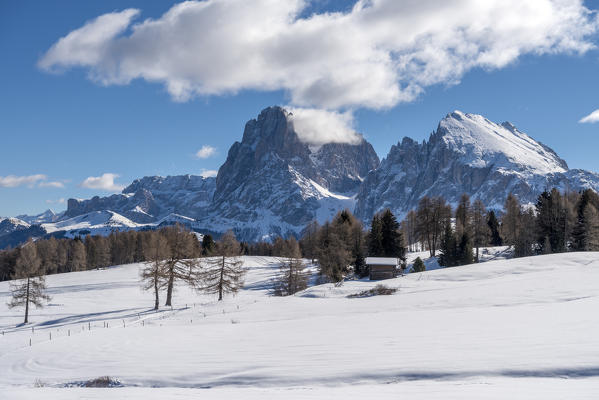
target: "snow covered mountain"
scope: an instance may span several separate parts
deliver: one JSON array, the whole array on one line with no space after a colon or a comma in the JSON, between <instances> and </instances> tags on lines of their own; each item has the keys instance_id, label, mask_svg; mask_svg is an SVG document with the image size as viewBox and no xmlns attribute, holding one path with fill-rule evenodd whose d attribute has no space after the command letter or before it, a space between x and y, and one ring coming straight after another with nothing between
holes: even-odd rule
<instances>
[{"instance_id":1,"label":"snow covered mountain","mask_svg":"<svg viewBox=\"0 0 599 400\"><path fill-rule=\"evenodd\" d=\"M400 216L417 206L419 199L424 196L442 196L455 205L462 193L467 193L474 199L481 199L487 207L501 209L508 194L512 192L523 202L534 203L541 192L548 188L557 187L563 190L579 190L585 188L599 189L599 174L582 170L570 170L565 162L553 150L520 131L508 121L498 125L481 116L456 111L447 115L439 124L437 129L428 140L418 143L407 137L393 147L377 169L369 174L359 191L355 212L366 221L377 211L389 207Z\"/></svg>"},{"instance_id":2,"label":"snow covered mountain","mask_svg":"<svg viewBox=\"0 0 599 400\"><path fill-rule=\"evenodd\" d=\"M51 209L44 211L43 213L31 216L29 215L18 215L16 218L26 222L31 225L37 224L48 223L54 222L58 220L62 217L62 213L58 214L54 213Z\"/></svg>"},{"instance_id":3,"label":"snow covered mountain","mask_svg":"<svg viewBox=\"0 0 599 400\"><path fill-rule=\"evenodd\" d=\"M142 228L145 225L136 223L121 215L115 212L107 210L100 210L80 215L53 223L42 224L41 227L48 233L52 233L64 231L63 236L72 238L78 236L84 236L89 234L94 235L109 235L113 230L120 231Z\"/></svg>"},{"instance_id":4,"label":"snow covered mountain","mask_svg":"<svg viewBox=\"0 0 599 400\"><path fill-rule=\"evenodd\" d=\"M72 217L96 211L110 210L118 213L130 220L139 224L156 222L170 214L178 214L193 218L201 216L204 210L210 203L215 187L215 179L191 175L162 177L158 176L151 176L136 180L119 194L115 194L107 197L94 197L88 200L69 199L65 217Z\"/></svg>"},{"instance_id":5,"label":"snow covered mountain","mask_svg":"<svg viewBox=\"0 0 599 400\"><path fill-rule=\"evenodd\" d=\"M331 143L315 146L301 141L293 125L293 115L281 107L269 107L246 123L242 139L231 146L226 161L220 168L216 178L187 175L162 177L152 176L136 180L119 194L85 200L69 199L67 211L57 215L50 211L32 217L24 216L20 222L12 220L0 223L0 248L25 241L28 236L40 237L45 234L65 232L66 236L87 233L107 234L113 229L146 229L180 222L201 233L221 233L232 228L241 240L250 241L299 233L312 220L325 221L344 208L352 209L363 221L368 221L376 211L389 207L401 218L408 210L415 208L422 196L442 196L455 205L462 193L467 193L474 199L481 199L487 207L502 209L506 197L512 191L521 201L534 203L543 190L554 187L564 190L599 189L599 173L570 168L553 150L520 131L508 121L498 125L481 116L456 111L447 115L427 141L419 143L407 137L391 148L387 157L380 163L371 145L363 138L356 144Z\"/></svg>"},{"instance_id":6,"label":"snow covered mountain","mask_svg":"<svg viewBox=\"0 0 599 400\"><path fill-rule=\"evenodd\" d=\"M200 219L200 224L209 229L219 231L234 228L237 234L245 240L253 240L279 235L297 234L313 219L323 221L330 218L340 209L353 207L353 196L368 172L378 166L379 159L371 145L362 138L358 144L330 143L315 147L301 141L293 126L292 114L279 107L269 107L261 112L258 118L247 122L241 142L236 142L229 150L227 160L219 170L216 180L216 187L209 215Z\"/></svg>"},{"instance_id":7,"label":"snow covered mountain","mask_svg":"<svg viewBox=\"0 0 599 400\"><path fill-rule=\"evenodd\" d=\"M25 230L30 227L30 224L18 218L0 218L0 236L6 235L19 230Z\"/></svg>"}]
</instances>

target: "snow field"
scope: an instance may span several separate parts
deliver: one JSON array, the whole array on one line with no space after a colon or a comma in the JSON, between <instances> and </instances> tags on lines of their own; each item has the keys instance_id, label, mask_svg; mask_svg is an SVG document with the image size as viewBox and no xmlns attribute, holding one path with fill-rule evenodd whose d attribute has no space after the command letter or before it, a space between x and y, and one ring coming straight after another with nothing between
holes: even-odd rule
<instances>
[{"instance_id":1,"label":"snow field","mask_svg":"<svg viewBox=\"0 0 599 400\"><path fill-rule=\"evenodd\" d=\"M340 286L329 284L313 286L298 295L282 298L268 296L271 282L278 272L279 259L267 257L242 257L248 270L245 290L218 303L213 296L200 295L180 286L174 296L174 308L152 313L152 293L141 291L138 280L139 263L106 269L49 276L46 281L53 297L48 308L33 310L29 326L19 326L22 310L7 310L8 282L0 283L0 348L0 399L3 392L15 399L30 398L40 390L49 398L102 398L105 389L118 398L220 398L396 398L400 395L426 399L467 398L593 398L599 391L599 258L599 253L572 253L497 261L413 274L382 282L349 281ZM84 381L105 375L119 379L125 388L107 389L63 388L65 384ZM351 299L345 296L374 287L378 282L399 289L396 295ZM33 388L36 381L49 387Z\"/></svg>"}]
</instances>

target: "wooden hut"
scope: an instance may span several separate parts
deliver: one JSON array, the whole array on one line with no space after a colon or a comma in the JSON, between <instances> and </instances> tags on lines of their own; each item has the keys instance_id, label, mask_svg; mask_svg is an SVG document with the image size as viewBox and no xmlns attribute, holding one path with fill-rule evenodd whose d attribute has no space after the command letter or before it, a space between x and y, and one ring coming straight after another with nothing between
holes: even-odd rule
<instances>
[{"instance_id":1,"label":"wooden hut","mask_svg":"<svg viewBox=\"0 0 599 400\"><path fill-rule=\"evenodd\" d=\"M400 264L400 260L398 258L380 257L367 257L365 262L368 267L370 272L369 276L370 280L377 280L394 278L399 271Z\"/></svg>"}]
</instances>

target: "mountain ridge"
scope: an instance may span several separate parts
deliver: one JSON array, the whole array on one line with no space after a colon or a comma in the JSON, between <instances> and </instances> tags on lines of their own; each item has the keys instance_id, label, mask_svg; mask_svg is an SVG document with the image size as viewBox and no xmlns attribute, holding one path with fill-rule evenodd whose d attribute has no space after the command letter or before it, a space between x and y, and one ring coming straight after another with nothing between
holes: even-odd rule
<instances>
[{"instance_id":1,"label":"mountain ridge","mask_svg":"<svg viewBox=\"0 0 599 400\"><path fill-rule=\"evenodd\" d=\"M275 236L299 235L306 224L313 220L326 221L341 209L348 208L367 223L374 213L388 207L400 218L416 206L422 196L443 196L454 205L463 192L475 199L481 199L488 208L501 209L507 193L515 193L523 203L533 203L543 190L554 187L564 190L599 189L599 174L579 169L569 169L567 163L552 149L522 132L511 122L495 123L481 115L464 113L456 110L446 115L428 139L421 142L405 137L392 147L384 159L380 161L371 145L362 136L357 144L331 143L315 146L302 142L294 128L292 114L283 108L274 106L265 109L255 118L247 122L241 139L230 147L226 159L215 178L187 175L161 177L151 176L136 179L119 194L85 200L68 199L68 209L62 214L45 213L32 217L22 216L25 223L55 223L89 213L107 211L117 214L134 225L150 227L180 221L188 222L194 230L217 233L232 228L241 240L268 240Z\"/></svg>"}]
</instances>

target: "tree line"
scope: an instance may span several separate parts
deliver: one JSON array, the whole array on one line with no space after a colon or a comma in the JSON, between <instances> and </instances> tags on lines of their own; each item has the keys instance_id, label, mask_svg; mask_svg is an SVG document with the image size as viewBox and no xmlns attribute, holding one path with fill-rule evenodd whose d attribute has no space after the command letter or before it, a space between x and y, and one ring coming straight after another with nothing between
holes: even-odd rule
<instances>
[{"instance_id":1,"label":"tree line","mask_svg":"<svg viewBox=\"0 0 599 400\"><path fill-rule=\"evenodd\" d=\"M172 306L173 291L176 283L183 283L200 292L211 294L218 294L218 300L222 300L224 294L237 292L241 288L245 271L242 267L242 262L237 258L242 252L242 246L236 239L232 231L228 231L217 241L207 234L199 243L196 235L179 224L152 231L143 231L113 232L108 237L88 236L84 239L54 239L31 241L17 249L9 250L0 253L3 271L12 280L11 285L12 298L8 307L25 306L25 322L27 324L30 304L41 308L43 299L47 301L45 275L62 272L69 272L134 262L146 263L140 271L140 279L145 289L154 291L154 309L159 309L159 295L162 290L166 291L165 306Z\"/></svg>"}]
</instances>

